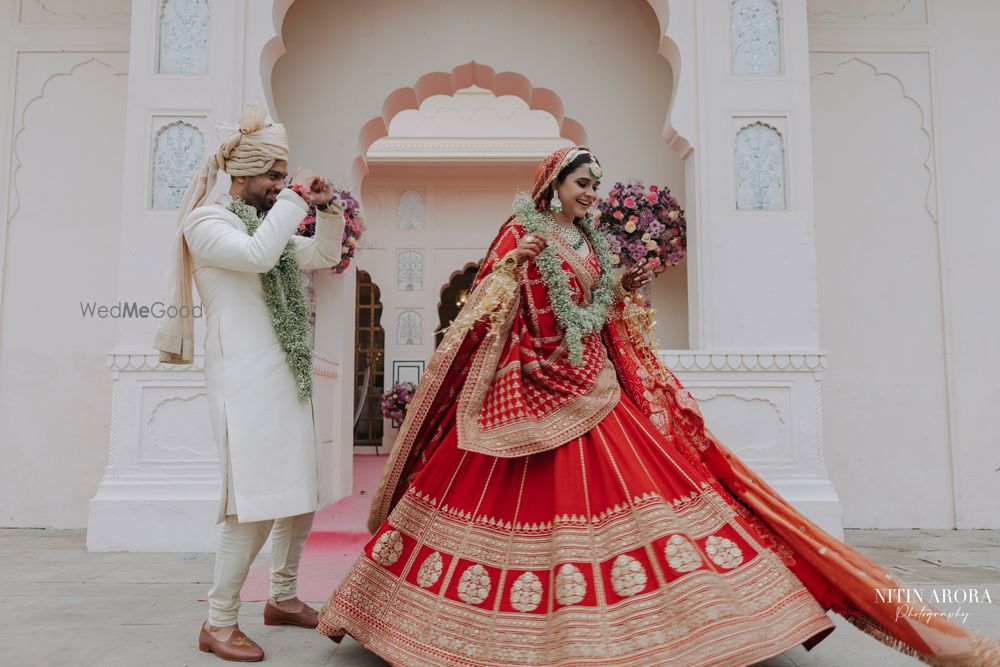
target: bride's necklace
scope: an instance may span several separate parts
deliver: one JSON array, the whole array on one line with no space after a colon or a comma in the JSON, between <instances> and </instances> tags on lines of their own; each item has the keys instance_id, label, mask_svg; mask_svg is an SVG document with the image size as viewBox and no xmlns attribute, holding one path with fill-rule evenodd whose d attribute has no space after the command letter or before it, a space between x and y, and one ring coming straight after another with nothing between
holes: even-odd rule
<instances>
[{"instance_id":1,"label":"bride's necklace","mask_svg":"<svg viewBox=\"0 0 1000 667\"><path fill-rule=\"evenodd\" d=\"M600 276L591 294L590 305L579 306L570 292L568 277L563 269L563 260L551 244L533 259L546 286L558 325L563 331L563 340L567 348L570 364L577 366L583 364L583 336L601 331L608 320L613 298L612 258L608 242L603 233L588 223L584 223L583 229L574 228L588 240L600 267ZM550 223L538 212L530 195L522 192L515 197L513 208L515 214L523 221L528 234L545 234L550 228Z\"/></svg>"},{"instance_id":2,"label":"bride's necklace","mask_svg":"<svg viewBox=\"0 0 1000 667\"><path fill-rule=\"evenodd\" d=\"M585 243L585 237L578 227L575 225L568 227L558 223L550 212L545 212L545 217L546 221L551 229L570 245L574 251L579 251Z\"/></svg>"}]
</instances>

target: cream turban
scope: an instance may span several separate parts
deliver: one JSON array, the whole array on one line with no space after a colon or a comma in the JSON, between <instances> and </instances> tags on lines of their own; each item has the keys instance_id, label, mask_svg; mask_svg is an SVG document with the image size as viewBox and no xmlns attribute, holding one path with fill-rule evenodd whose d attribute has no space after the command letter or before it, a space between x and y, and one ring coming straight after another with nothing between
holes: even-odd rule
<instances>
[{"instance_id":1,"label":"cream turban","mask_svg":"<svg viewBox=\"0 0 1000 667\"><path fill-rule=\"evenodd\" d=\"M251 176L267 173L276 160L288 160L288 136L283 125L267 123L265 112L259 104L251 104L237 126L230 126L230 133L215 153L207 156L201 168L194 176L184 196L179 210L177 235L174 242L172 271L169 279L167 307L177 307L178 316L165 318L159 326L153 346L159 350L161 363L186 364L193 362L194 350L193 319L191 315L193 304L192 284L193 278L192 260L183 232L185 220L192 211L205 203L205 199L214 187L219 169L233 176Z\"/></svg>"}]
</instances>

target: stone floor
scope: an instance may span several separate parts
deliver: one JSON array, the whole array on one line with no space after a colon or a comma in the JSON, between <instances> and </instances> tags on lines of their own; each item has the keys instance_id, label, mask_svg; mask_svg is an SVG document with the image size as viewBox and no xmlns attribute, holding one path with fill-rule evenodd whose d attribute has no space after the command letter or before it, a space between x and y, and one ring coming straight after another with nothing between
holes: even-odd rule
<instances>
[{"instance_id":1,"label":"stone floor","mask_svg":"<svg viewBox=\"0 0 1000 667\"><path fill-rule=\"evenodd\" d=\"M7 564L0 571L0 665L6 667L87 665L133 667L227 664L196 650L196 635L206 607L198 600L210 583L212 563L211 554L86 553L83 531L65 531L0 529L0 562ZM964 625L1000 638L1000 531L854 531L848 531L846 541L895 571L906 583L922 590L988 590L993 604L940 605L943 609L969 612ZM334 665L344 667L373 667L387 664L348 638L338 647L317 633L301 629L264 627L261 619L262 603L244 605L241 627L266 648L268 664L293 666ZM810 653L798 647L757 667L901 666L917 664L840 621L838 630Z\"/></svg>"}]
</instances>

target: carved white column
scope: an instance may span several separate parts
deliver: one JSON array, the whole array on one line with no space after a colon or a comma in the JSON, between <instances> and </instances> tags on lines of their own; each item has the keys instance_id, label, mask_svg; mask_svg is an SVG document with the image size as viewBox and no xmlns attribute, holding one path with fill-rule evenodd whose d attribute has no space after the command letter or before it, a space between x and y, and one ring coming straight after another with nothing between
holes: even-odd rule
<instances>
[{"instance_id":1,"label":"carved white column","mask_svg":"<svg viewBox=\"0 0 1000 667\"><path fill-rule=\"evenodd\" d=\"M774 0L671 0L666 37L674 40L680 57L674 64L678 93L671 111L673 127L692 128L684 137L691 148L686 171L689 231L691 351L663 351L663 356L699 401L710 425L730 446L799 509L834 535L842 534L840 502L826 471L823 456L821 386L825 356L819 342L817 308L817 271L814 237L807 17L805 3ZM690 44L717 44L727 35L730 48L696 49ZM699 92L695 101L685 92L693 85Z\"/></svg>"},{"instance_id":2,"label":"carved white column","mask_svg":"<svg viewBox=\"0 0 1000 667\"><path fill-rule=\"evenodd\" d=\"M129 53L129 81L118 298L150 305L165 298L165 275L178 222L176 206L204 152L214 150L218 140L215 126L238 118L246 102L265 99L260 65L265 46L275 33L268 3L238 1L163 0L132 2L131 45L157 44L156 48L133 48ZM192 366L160 365L151 344L158 319L120 319L108 363L113 382L112 425L107 468L89 510L88 547L92 550L213 551L220 489L217 455L206 408L201 349L204 323L196 322L196 360ZM341 369L340 358L352 359L340 333L344 309L353 310L353 282L349 302L343 298L345 281L325 271L315 279L318 298L314 369L317 444L320 448L321 476L333 482L334 499L350 492L350 394L343 395L339 377L351 377L351 368ZM220 176L217 192L229 187L228 177ZM247 59L232 57L246 49Z\"/></svg>"},{"instance_id":3,"label":"carved white column","mask_svg":"<svg viewBox=\"0 0 1000 667\"><path fill-rule=\"evenodd\" d=\"M129 83L119 268L119 299L148 306L165 298L165 276L172 240L176 233L179 198L205 150L216 140L213 125L231 116L237 99L231 62L234 35L231 28L240 18L234 3L205 3L197 0L159 0L155 2L132 2L131 44L156 44L156 48L131 48L129 55ZM115 345L107 357L113 383L112 430L106 471L88 511L88 549L95 550L209 551L214 548L215 522L220 493L217 457L206 409L200 348L193 366L163 366L152 348L152 337L159 320L152 317L118 320ZM196 337L201 343L203 322L196 323Z\"/></svg>"}]
</instances>

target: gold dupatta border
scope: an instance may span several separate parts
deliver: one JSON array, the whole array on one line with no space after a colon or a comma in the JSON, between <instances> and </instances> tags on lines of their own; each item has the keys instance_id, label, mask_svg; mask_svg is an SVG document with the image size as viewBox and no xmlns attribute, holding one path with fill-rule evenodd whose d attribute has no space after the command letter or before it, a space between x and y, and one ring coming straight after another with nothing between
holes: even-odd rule
<instances>
[{"instance_id":1,"label":"gold dupatta border","mask_svg":"<svg viewBox=\"0 0 1000 667\"><path fill-rule=\"evenodd\" d=\"M602 369L589 393L574 397L540 420L518 422L487 430L480 428L478 421L487 393L496 376L496 364L502 351L502 342L478 350L459 398L457 417L458 448L501 458L513 458L547 451L560 446L590 431L613 410L620 400L620 390L615 369L605 355Z\"/></svg>"},{"instance_id":2,"label":"gold dupatta border","mask_svg":"<svg viewBox=\"0 0 1000 667\"><path fill-rule=\"evenodd\" d=\"M948 621L930 605L924 605L926 614L910 615L904 602L879 602L874 592L879 589L898 589L902 585L895 575L868 557L831 536L795 509L714 435L706 426L696 402L675 376L658 358L641 331L631 304L626 303L610 325L621 333L619 353L636 358L643 388L641 397L632 397L660 431L667 435L676 432L674 439L680 450L689 452L725 486L728 492L745 506L800 559L806 563L846 601L846 606L832 608L858 628L894 649L940 667L993 667L1000 664L1000 643Z\"/></svg>"}]
</instances>

